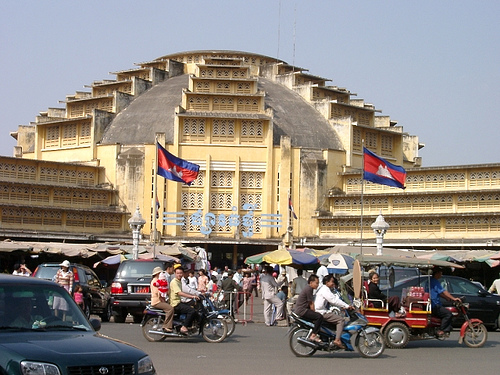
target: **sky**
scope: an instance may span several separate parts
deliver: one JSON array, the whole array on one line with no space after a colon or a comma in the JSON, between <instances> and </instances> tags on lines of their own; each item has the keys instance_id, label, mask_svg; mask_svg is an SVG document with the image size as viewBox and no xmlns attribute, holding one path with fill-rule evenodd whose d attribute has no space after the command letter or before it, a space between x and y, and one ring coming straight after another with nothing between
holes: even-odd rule
<instances>
[{"instance_id":1,"label":"sky","mask_svg":"<svg viewBox=\"0 0 500 375\"><path fill-rule=\"evenodd\" d=\"M425 166L500 163L498 106L500 102L500 0L467 1L463 0L378 1L374 0L343 1L333 0L197 0L171 1L87 0L83 1L15 0L0 0L0 155L12 157L15 141L9 134L19 126L33 122L38 114L52 107L63 108L62 100L96 81L115 78L108 73L136 67L135 63L146 62L167 54L196 50L232 50L250 52L277 58L306 69L312 74L331 79L328 84L346 88L396 121L408 134L417 135L425 147L419 151Z\"/></svg>"}]
</instances>

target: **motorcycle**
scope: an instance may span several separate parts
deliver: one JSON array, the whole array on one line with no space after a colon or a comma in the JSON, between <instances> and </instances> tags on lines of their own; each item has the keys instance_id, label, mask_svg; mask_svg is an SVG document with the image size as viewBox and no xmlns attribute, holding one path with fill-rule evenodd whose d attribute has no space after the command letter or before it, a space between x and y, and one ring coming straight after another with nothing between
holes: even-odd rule
<instances>
[{"instance_id":1,"label":"motorcycle","mask_svg":"<svg viewBox=\"0 0 500 375\"><path fill-rule=\"evenodd\" d=\"M334 341L336 337L334 328L325 323L321 328L319 334L322 342L312 342L309 338L312 333L313 323L308 320L301 317L292 312L291 316L292 324L288 332L290 349L295 355L300 357L311 356L318 350L332 352L336 352L343 349L346 351L354 351L351 341L351 337L355 335L354 345L362 356L368 358L375 358L380 356L383 352L385 348L384 340L378 328L369 326L366 318L360 312L354 311L349 313L349 322L345 324L341 337L341 341L345 348L341 348L335 345Z\"/></svg>"},{"instance_id":2,"label":"motorcycle","mask_svg":"<svg viewBox=\"0 0 500 375\"><path fill-rule=\"evenodd\" d=\"M384 337L389 347L398 349L405 347L409 339L430 339L435 338L439 340L443 340L449 337L449 333L440 336L436 333L440 330L441 319L431 316L423 329L421 324L418 328L412 325L411 320L407 318L411 313L401 319L392 319L383 326ZM471 319L468 315L468 304L464 302L465 298L461 297L460 301L454 302L454 306L450 309L454 315L461 314L465 320L461 327L459 337L459 344L465 343L467 347L475 348L482 347L487 340L487 330L482 321L478 319Z\"/></svg>"},{"instance_id":3,"label":"motorcycle","mask_svg":"<svg viewBox=\"0 0 500 375\"><path fill-rule=\"evenodd\" d=\"M211 311L207 308L209 299L208 296L200 295L200 301L196 303L196 307L197 313L192 325L188 330L187 334L181 333L180 329L182 325L183 315L174 314L173 325L173 332L164 332L162 329L165 317L165 312L160 309L156 309L150 305L146 306L141 324L143 336L149 341L154 342L163 341L168 338L182 338L191 337L201 333L204 340L210 343L218 343L223 341L228 335L228 327L224 318L217 316L220 314L216 311Z\"/></svg>"},{"instance_id":4,"label":"motorcycle","mask_svg":"<svg viewBox=\"0 0 500 375\"><path fill-rule=\"evenodd\" d=\"M236 324L234 319L229 309L223 308L217 308L213 302L210 298L205 298L201 301L208 311L217 313L217 317L222 319L226 322L228 329L227 337L231 336L234 332Z\"/></svg>"}]
</instances>

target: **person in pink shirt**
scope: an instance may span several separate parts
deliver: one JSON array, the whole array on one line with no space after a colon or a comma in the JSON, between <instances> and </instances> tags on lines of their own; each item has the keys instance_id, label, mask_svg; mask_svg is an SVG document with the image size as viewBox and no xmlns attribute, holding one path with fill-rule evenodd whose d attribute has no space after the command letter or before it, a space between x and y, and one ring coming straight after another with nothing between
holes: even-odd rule
<instances>
[{"instance_id":1,"label":"person in pink shirt","mask_svg":"<svg viewBox=\"0 0 500 375\"><path fill-rule=\"evenodd\" d=\"M73 296L74 299L78 306L84 311L84 306L83 289L80 285L76 285L74 289Z\"/></svg>"},{"instance_id":2,"label":"person in pink shirt","mask_svg":"<svg viewBox=\"0 0 500 375\"><path fill-rule=\"evenodd\" d=\"M201 293L205 293L209 290L207 290L207 285L209 281L206 270L202 269L200 269L199 272L198 282L198 286L197 290Z\"/></svg>"}]
</instances>

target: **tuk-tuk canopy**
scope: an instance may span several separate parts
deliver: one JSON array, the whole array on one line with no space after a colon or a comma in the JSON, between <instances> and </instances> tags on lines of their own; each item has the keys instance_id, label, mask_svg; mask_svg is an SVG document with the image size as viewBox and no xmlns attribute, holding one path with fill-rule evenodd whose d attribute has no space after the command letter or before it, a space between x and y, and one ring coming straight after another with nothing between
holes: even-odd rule
<instances>
[{"instance_id":1,"label":"tuk-tuk canopy","mask_svg":"<svg viewBox=\"0 0 500 375\"><path fill-rule=\"evenodd\" d=\"M361 254L355 257L359 262L361 266L379 266L377 265L392 266L407 267L425 269L436 267L442 267L465 268L464 266L443 260L433 259L429 259L414 257L407 257L387 256L381 255Z\"/></svg>"}]
</instances>

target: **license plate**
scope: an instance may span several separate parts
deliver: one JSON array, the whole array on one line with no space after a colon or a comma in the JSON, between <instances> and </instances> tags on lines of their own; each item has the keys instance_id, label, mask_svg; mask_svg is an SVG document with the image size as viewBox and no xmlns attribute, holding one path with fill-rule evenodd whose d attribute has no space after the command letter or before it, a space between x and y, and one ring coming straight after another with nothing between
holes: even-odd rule
<instances>
[{"instance_id":1,"label":"license plate","mask_svg":"<svg viewBox=\"0 0 500 375\"><path fill-rule=\"evenodd\" d=\"M131 285L131 293L145 294L150 293L150 286L137 285L133 285L132 287Z\"/></svg>"}]
</instances>

